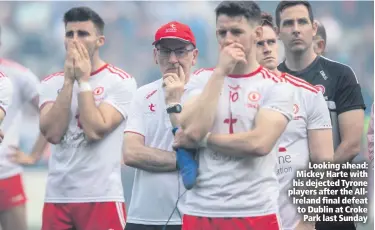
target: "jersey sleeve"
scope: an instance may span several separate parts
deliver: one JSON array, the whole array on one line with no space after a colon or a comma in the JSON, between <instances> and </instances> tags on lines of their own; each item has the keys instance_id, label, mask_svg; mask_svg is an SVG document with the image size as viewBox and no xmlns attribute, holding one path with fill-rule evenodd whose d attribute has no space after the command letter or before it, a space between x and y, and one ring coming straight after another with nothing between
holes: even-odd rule
<instances>
[{"instance_id":1,"label":"jersey sleeve","mask_svg":"<svg viewBox=\"0 0 375 230\"><path fill-rule=\"evenodd\" d=\"M47 103L51 102L55 102L56 99L60 91L63 86L64 80L64 78L62 74L55 74L50 76L49 76L42 80L38 86L39 100L39 109L43 109L41 108Z\"/></svg>"},{"instance_id":2,"label":"jersey sleeve","mask_svg":"<svg viewBox=\"0 0 375 230\"><path fill-rule=\"evenodd\" d=\"M213 72L214 71L208 70L199 70L192 74L188 82L185 87L184 97L184 101L186 101L189 99L202 93L204 88L211 76Z\"/></svg>"},{"instance_id":3,"label":"jersey sleeve","mask_svg":"<svg viewBox=\"0 0 375 230\"><path fill-rule=\"evenodd\" d=\"M122 79L120 82L116 81L112 86L103 102L109 104L115 108L115 109L121 113L125 120L127 118L127 114L129 110L130 103L132 99L137 88L137 86L136 82L134 78L125 78L127 79Z\"/></svg>"},{"instance_id":4,"label":"jersey sleeve","mask_svg":"<svg viewBox=\"0 0 375 230\"><path fill-rule=\"evenodd\" d=\"M10 105L12 101L13 92L13 88L12 83L10 79L2 75L0 75L0 107L4 112L6 115L7 110Z\"/></svg>"},{"instance_id":5,"label":"jersey sleeve","mask_svg":"<svg viewBox=\"0 0 375 230\"><path fill-rule=\"evenodd\" d=\"M306 99L307 117L307 129L311 130L314 129L330 129L332 128L330 116L328 108L325 100L323 95L320 91L317 93L310 94L310 96L307 101Z\"/></svg>"},{"instance_id":6,"label":"jersey sleeve","mask_svg":"<svg viewBox=\"0 0 375 230\"><path fill-rule=\"evenodd\" d=\"M280 82L272 85L268 90L262 103L260 108L270 109L279 112L285 116L289 121L293 118L293 96L295 88L291 84L284 82Z\"/></svg>"},{"instance_id":7,"label":"jersey sleeve","mask_svg":"<svg viewBox=\"0 0 375 230\"><path fill-rule=\"evenodd\" d=\"M37 96L38 96L38 87L39 81L38 77L34 75L31 71L28 71L19 78L20 82L21 90L23 101L30 101Z\"/></svg>"},{"instance_id":8,"label":"jersey sleeve","mask_svg":"<svg viewBox=\"0 0 375 230\"><path fill-rule=\"evenodd\" d=\"M138 89L130 104L130 109L128 113L128 118L126 123L126 127L124 132L131 132L140 134L144 136L146 136L147 127L146 127L145 123L144 114L142 109L143 107L143 102L144 96Z\"/></svg>"},{"instance_id":9,"label":"jersey sleeve","mask_svg":"<svg viewBox=\"0 0 375 230\"><path fill-rule=\"evenodd\" d=\"M348 66L342 66L342 71L341 75L338 79L338 85L334 96L334 100L336 104L336 108L337 114L352 110L359 109L365 109L365 106L361 91L361 88L355 75L352 69Z\"/></svg>"}]
</instances>

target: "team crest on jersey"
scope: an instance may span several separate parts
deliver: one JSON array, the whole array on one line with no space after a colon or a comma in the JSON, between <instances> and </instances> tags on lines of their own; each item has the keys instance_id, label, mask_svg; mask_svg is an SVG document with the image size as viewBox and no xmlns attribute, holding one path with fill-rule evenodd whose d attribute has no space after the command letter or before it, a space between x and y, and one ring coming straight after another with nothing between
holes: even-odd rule
<instances>
[{"instance_id":1,"label":"team crest on jersey","mask_svg":"<svg viewBox=\"0 0 375 230\"><path fill-rule=\"evenodd\" d=\"M258 92L250 92L248 95L247 99L248 99L247 107L250 108L258 109L259 106L258 101L260 100L261 96Z\"/></svg>"},{"instance_id":2,"label":"team crest on jersey","mask_svg":"<svg viewBox=\"0 0 375 230\"><path fill-rule=\"evenodd\" d=\"M293 113L296 114L299 112L299 106L296 104L294 104L293 107Z\"/></svg>"},{"instance_id":3,"label":"team crest on jersey","mask_svg":"<svg viewBox=\"0 0 375 230\"><path fill-rule=\"evenodd\" d=\"M104 95L103 96L104 91L104 87L100 86L98 87L96 87L93 91L93 95L95 99L95 101L99 101L103 99Z\"/></svg>"},{"instance_id":4,"label":"team crest on jersey","mask_svg":"<svg viewBox=\"0 0 375 230\"><path fill-rule=\"evenodd\" d=\"M104 87L98 87L94 89L93 93L95 96L99 96L99 95L103 94L104 90Z\"/></svg>"},{"instance_id":5,"label":"team crest on jersey","mask_svg":"<svg viewBox=\"0 0 375 230\"><path fill-rule=\"evenodd\" d=\"M324 86L319 84L320 85L315 85L315 87L318 91L322 92L323 95L325 92L325 87Z\"/></svg>"},{"instance_id":6,"label":"team crest on jersey","mask_svg":"<svg viewBox=\"0 0 375 230\"><path fill-rule=\"evenodd\" d=\"M261 96L258 92L250 92L248 95L248 100L251 102L258 102L260 100Z\"/></svg>"},{"instance_id":7,"label":"team crest on jersey","mask_svg":"<svg viewBox=\"0 0 375 230\"><path fill-rule=\"evenodd\" d=\"M293 105L293 110L294 118L292 119L297 120L298 120L304 117L301 116L296 115L299 113L300 109L298 105L296 104Z\"/></svg>"}]
</instances>

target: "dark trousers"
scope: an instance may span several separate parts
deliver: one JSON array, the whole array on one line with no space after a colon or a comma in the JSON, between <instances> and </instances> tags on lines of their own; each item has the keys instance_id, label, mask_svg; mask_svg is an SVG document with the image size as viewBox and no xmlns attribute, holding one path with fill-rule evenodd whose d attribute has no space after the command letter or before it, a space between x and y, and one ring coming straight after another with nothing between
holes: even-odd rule
<instances>
[{"instance_id":1,"label":"dark trousers","mask_svg":"<svg viewBox=\"0 0 375 230\"><path fill-rule=\"evenodd\" d=\"M182 228L182 226L180 225L167 225L166 227L163 225L147 225L137 224L127 223L125 229L123 230L181 230Z\"/></svg>"}]
</instances>

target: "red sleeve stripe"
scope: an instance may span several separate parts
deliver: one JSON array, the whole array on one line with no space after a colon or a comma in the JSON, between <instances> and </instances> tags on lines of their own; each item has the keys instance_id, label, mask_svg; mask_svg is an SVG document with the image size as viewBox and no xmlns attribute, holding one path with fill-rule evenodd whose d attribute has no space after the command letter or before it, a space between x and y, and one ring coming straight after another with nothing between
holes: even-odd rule
<instances>
[{"instance_id":1,"label":"red sleeve stripe","mask_svg":"<svg viewBox=\"0 0 375 230\"><path fill-rule=\"evenodd\" d=\"M39 111L40 111L48 104L56 102L54 101L47 101L45 102L40 106Z\"/></svg>"},{"instance_id":2,"label":"red sleeve stripe","mask_svg":"<svg viewBox=\"0 0 375 230\"><path fill-rule=\"evenodd\" d=\"M137 132L129 131L124 131L124 135L126 133L130 133L139 135L144 137L145 139L145 136L144 135Z\"/></svg>"},{"instance_id":3,"label":"red sleeve stripe","mask_svg":"<svg viewBox=\"0 0 375 230\"><path fill-rule=\"evenodd\" d=\"M263 68L262 68L261 72L263 76L264 79L270 79L277 83L278 82L281 80L277 78L276 79L275 75L272 75L267 71Z\"/></svg>"},{"instance_id":4,"label":"red sleeve stripe","mask_svg":"<svg viewBox=\"0 0 375 230\"><path fill-rule=\"evenodd\" d=\"M119 71L119 72L124 74L126 78L132 78L132 76L123 70L115 66L111 66L113 69Z\"/></svg>"},{"instance_id":5,"label":"red sleeve stripe","mask_svg":"<svg viewBox=\"0 0 375 230\"><path fill-rule=\"evenodd\" d=\"M133 78L130 75L121 69L116 67L112 65L108 65L107 69L112 73L116 75L117 75L123 79L129 78Z\"/></svg>"},{"instance_id":6,"label":"red sleeve stripe","mask_svg":"<svg viewBox=\"0 0 375 230\"><path fill-rule=\"evenodd\" d=\"M64 76L64 72L59 72L49 75L42 80L42 82L47 81L54 77L59 76Z\"/></svg>"},{"instance_id":7,"label":"red sleeve stripe","mask_svg":"<svg viewBox=\"0 0 375 230\"><path fill-rule=\"evenodd\" d=\"M284 78L290 83L298 87L303 88L315 93L318 93L318 90L313 86L309 83L303 80L296 77L292 76L288 74L285 74Z\"/></svg>"},{"instance_id":8,"label":"red sleeve stripe","mask_svg":"<svg viewBox=\"0 0 375 230\"><path fill-rule=\"evenodd\" d=\"M193 75L197 75L204 71L212 71L215 69L213 68L201 68L193 72Z\"/></svg>"},{"instance_id":9,"label":"red sleeve stripe","mask_svg":"<svg viewBox=\"0 0 375 230\"><path fill-rule=\"evenodd\" d=\"M0 72L0 78L3 78L4 77L5 79L6 75L4 73Z\"/></svg>"}]
</instances>

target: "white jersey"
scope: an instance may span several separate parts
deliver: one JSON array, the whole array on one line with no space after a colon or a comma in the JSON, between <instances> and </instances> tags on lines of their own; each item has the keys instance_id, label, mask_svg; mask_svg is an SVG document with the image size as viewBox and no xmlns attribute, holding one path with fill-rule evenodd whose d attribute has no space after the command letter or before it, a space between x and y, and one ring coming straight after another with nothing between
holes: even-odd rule
<instances>
[{"instance_id":1,"label":"white jersey","mask_svg":"<svg viewBox=\"0 0 375 230\"><path fill-rule=\"evenodd\" d=\"M321 92L304 80L294 77L288 74L283 74L281 78L285 78L290 83L296 87L294 98L294 119L289 123L280 140L279 146L278 161L279 165L277 169L277 173L281 189L279 198L280 216L284 230L294 230L300 220L300 216L297 212L297 207L292 204L291 199L288 195L288 191L292 186L292 181L295 176L296 170L302 169L306 168L310 159L308 140L308 130L319 129L331 129L331 122L329 112L324 98Z\"/></svg>"},{"instance_id":2,"label":"white jersey","mask_svg":"<svg viewBox=\"0 0 375 230\"><path fill-rule=\"evenodd\" d=\"M0 59L0 71L4 73L11 80L13 87L13 91L12 102L7 112L7 115L0 128L5 134L4 139L0 148L0 179L11 177L22 172L22 167L9 161L7 156L11 151L10 146L19 146L19 142L21 133L20 133L23 123L23 119L22 110L25 103L30 103L34 98L38 96L38 92L37 87L39 83L39 79L28 69L12 61L4 59ZM37 128L35 132L40 131Z\"/></svg>"},{"instance_id":3,"label":"white jersey","mask_svg":"<svg viewBox=\"0 0 375 230\"><path fill-rule=\"evenodd\" d=\"M73 90L71 106L71 119L69 123L68 128L60 143L54 146L51 150L51 155L49 161L49 171L47 179L47 184L45 202L52 203L115 202L124 202L121 175L121 164L122 154L123 132L127 118L130 102L136 90L136 82L131 76L119 68L107 64L94 73L89 77L89 82L93 90L93 94L96 104L106 103L112 106L120 112L124 118L123 122L103 139L93 143L88 143L79 122L78 98L79 90L79 85L75 82ZM40 89L40 109L47 103L55 101L64 83L64 73L57 73L47 77L42 81Z\"/></svg>"},{"instance_id":4,"label":"white jersey","mask_svg":"<svg viewBox=\"0 0 375 230\"><path fill-rule=\"evenodd\" d=\"M4 73L0 71L0 108L5 114L5 116L7 116L8 110L12 102L13 86L11 81Z\"/></svg>"},{"instance_id":5,"label":"white jersey","mask_svg":"<svg viewBox=\"0 0 375 230\"><path fill-rule=\"evenodd\" d=\"M278 213L277 201L279 193L278 179L276 175L277 159L277 145L267 156L231 157L212 150L208 148L204 148L199 151L199 171L196 185L186 193L185 202L180 205L182 213L195 216L212 217L251 217ZM230 134L250 131L253 127L254 120L260 108L274 110L283 114L288 120L292 119L293 95L293 87L289 84L283 82L263 67L259 68L251 74L236 76L230 75L225 78L218 105L214 124L210 131L214 134ZM212 74L212 70L201 70L196 73L187 85L187 93L189 97L194 94L198 94L202 91Z\"/></svg>"},{"instance_id":6,"label":"white jersey","mask_svg":"<svg viewBox=\"0 0 375 230\"><path fill-rule=\"evenodd\" d=\"M185 190L180 180L178 172L148 172L140 169L136 169L133 185L132 198L127 217L127 222L136 224L151 225L164 225L175 208L177 199ZM144 86L138 89L132 104L125 132L130 132L137 133L145 137L145 146L173 152L172 145L173 141L172 126L168 115L166 109L164 92L162 86L162 80L160 79ZM173 225L181 225L181 219L177 211L175 211L168 224Z\"/></svg>"}]
</instances>

